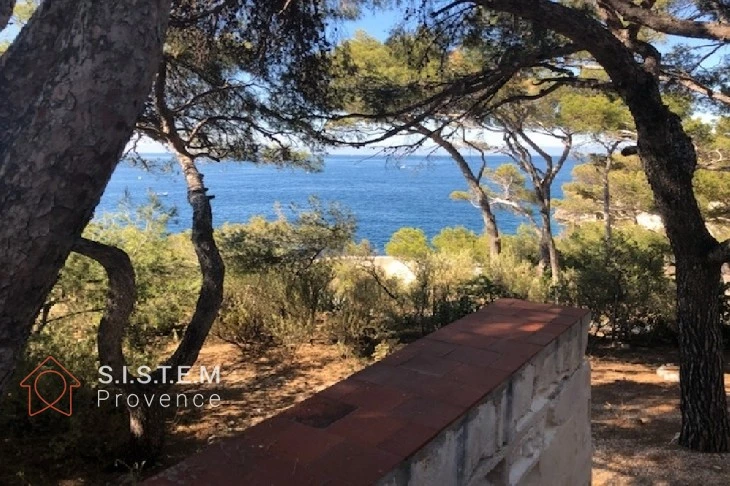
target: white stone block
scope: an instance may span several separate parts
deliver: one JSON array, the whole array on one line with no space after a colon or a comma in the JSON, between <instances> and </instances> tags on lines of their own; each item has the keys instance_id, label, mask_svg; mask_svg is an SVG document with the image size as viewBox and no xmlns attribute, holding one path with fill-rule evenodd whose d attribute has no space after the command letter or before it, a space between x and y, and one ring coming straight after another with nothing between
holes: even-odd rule
<instances>
[{"instance_id":1,"label":"white stone block","mask_svg":"<svg viewBox=\"0 0 730 486\"><path fill-rule=\"evenodd\" d=\"M493 402L489 401L480 405L466 421L464 425L465 441L465 471L468 478L477 468L479 464L489 460L496 453L498 445L498 436L501 424L498 419L497 411L497 407Z\"/></svg>"},{"instance_id":2,"label":"white stone block","mask_svg":"<svg viewBox=\"0 0 730 486\"><path fill-rule=\"evenodd\" d=\"M459 468L460 448L463 444L463 427L458 428L444 432L426 448L423 455L419 455L411 465L410 477L408 486L442 486L450 484L457 484L460 473Z\"/></svg>"},{"instance_id":3,"label":"white stone block","mask_svg":"<svg viewBox=\"0 0 730 486\"><path fill-rule=\"evenodd\" d=\"M511 390L512 390L512 422L511 426L514 427L530 410L533 398L533 393L535 377L535 365L528 364L513 378Z\"/></svg>"},{"instance_id":4,"label":"white stone block","mask_svg":"<svg viewBox=\"0 0 730 486\"><path fill-rule=\"evenodd\" d=\"M566 380L564 382L549 407L548 420L548 425L560 425L576 413L576 407L584 406L589 400L589 396L586 396L590 389L590 367L585 360L577 371Z\"/></svg>"}]
</instances>

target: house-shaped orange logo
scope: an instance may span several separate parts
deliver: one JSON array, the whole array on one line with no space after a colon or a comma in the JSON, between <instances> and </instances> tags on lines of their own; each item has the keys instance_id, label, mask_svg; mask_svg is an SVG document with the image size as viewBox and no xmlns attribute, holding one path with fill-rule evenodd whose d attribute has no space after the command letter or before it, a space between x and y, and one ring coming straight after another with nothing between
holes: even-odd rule
<instances>
[{"instance_id":1,"label":"house-shaped orange logo","mask_svg":"<svg viewBox=\"0 0 730 486\"><path fill-rule=\"evenodd\" d=\"M65 416L71 416L73 412L73 389L81 387L80 382L62 365L52 356L49 356L20 382L20 387L28 389L28 410L29 416L35 416L47 410L53 410Z\"/></svg>"}]
</instances>

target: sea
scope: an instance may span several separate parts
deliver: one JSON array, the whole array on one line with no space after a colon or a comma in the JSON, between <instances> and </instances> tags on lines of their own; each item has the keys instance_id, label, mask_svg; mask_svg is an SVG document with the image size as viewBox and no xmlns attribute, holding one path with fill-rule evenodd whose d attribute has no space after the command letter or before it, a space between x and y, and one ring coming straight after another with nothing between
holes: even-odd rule
<instances>
[{"instance_id":1,"label":"sea","mask_svg":"<svg viewBox=\"0 0 730 486\"><path fill-rule=\"evenodd\" d=\"M296 169L275 167L241 162L200 162L199 166L210 194L215 196L212 202L215 226L227 223L245 223L256 214L275 219L278 207L286 214L293 205L302 209L309 208L309 198L315 196L323 206L335 202L352 212L357 222L356 240L366 239L380 252L394 232L403 227L421 228L430 239L446 227L463 226L479 234L483 229L480 213L469 201L456 201L449 197L453 190L466 190L466 183L452 159L441 155L390 157L381 155L332 155L325 157L323 171L311 173ZM167 223L169 232L179 232L190 228L191 210L187 203L185 181L170 156L165 154L147 154L144 165L122 162L116 169L96 210L96 217L118 211L123 200L134 205L145 205L152 193L168 208L175 208L178 214ZM512 235L525 219L505 210L496 210L496 216L500 232ZM562 185L569 180L575 160L568 160L554 182L553 198L562 198ZM488 167L495 168L510 161L504 156L490 156L487 160ZM468 162L478 168L481 159L473 156Z\"/></svg>"}]
</instances>

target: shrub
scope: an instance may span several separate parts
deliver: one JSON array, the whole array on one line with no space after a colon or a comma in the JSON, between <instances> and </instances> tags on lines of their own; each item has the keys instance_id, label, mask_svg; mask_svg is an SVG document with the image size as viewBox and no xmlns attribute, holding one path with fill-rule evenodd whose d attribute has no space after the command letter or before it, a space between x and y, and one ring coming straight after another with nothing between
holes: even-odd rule
<instances>
[{"instance_id":1,"label":"shrub","mask_svg":"<svg viewBox=\"0 0 730 486\"><path fill-rule=\"evenodd\" d=\"M337 206L322 208L316 200L311 200L312 207L306 211L294 210L294 219L290 220L281 211L277 220L269 221L261 217L254 217L246 225L228 225L219 231L220 250L229 268L224 301L214 332L219 337L249 351L260 350L273 345L293 346L312 338L315 332L318 316L332 307L331 283L334 277L333 258L341 254L351 241L355 226L352 216Z\"/></svg>"},{"instance_id":2,"label":"shrub","mask_svg":"<svg viewBox=\"0 0 730 486\"><path fill-rule=\"evenodd\" d=\"M420 260L426 258L432 250L429 246L427 238L423 230L416 228L405 227L396 231L385 246L385 251L387 255L408 260Z\"/></svg>"},{"instance_id":3,"label":"shrub","mask_svg":"<svg viewBox=\"0 0 730 486\"><path fill-rule=\"evenodd\" d=\"M461 226L445 228L438 234L432 238L432 245L438 252L447 255L458 255L461 253L466 253L475 257L479 252L479 238L475 233Z\"/></svg>"},{"instance_id":4,"label":"shrub","mask_svg":"<svg viewBox=\"0 0 730 486\"><path fill-rule=\"evenodd\" d=\"M389 279L378 269L371 265L367 258L342 260L335 266L336 276L332 284L333 293L333 307L326 317L323 330L328 338L340 344L349 352L361 357L371 356L379 345L396 337L398 332L398 317L403 304L402 297L403 285L395 279Z\"/></svg>"},{"instance_id":5,"label":"shrub","mask_svg":"<svg viewBox=\"0 0 730 486\"><path fill-rule=\"evenodd\" d=\"M634 226L615 229L610 247L605 244L600 225L587 225L561 239L560 244L565 266L572 270L558 293L563 301L591 308L593 315L595 330L614 339L628 340L637 336L664 331L674 319L673 315L675 292L673 283L667 276L666 258L669 250L666 241L660 236Z\"/></svg>"},{"instance_id":6,"label":"shrub","mask_svg":"<svg viewBox=\"0 0 730 486\"><path fill-rule=\"evenodd\" d=\"M502 236L503 248L503 252L513 256L518 261L525 261L537 265L540 257L540 237L533 226L521 224L514 235L506 235Z\"/></svg>"}]
</instances>

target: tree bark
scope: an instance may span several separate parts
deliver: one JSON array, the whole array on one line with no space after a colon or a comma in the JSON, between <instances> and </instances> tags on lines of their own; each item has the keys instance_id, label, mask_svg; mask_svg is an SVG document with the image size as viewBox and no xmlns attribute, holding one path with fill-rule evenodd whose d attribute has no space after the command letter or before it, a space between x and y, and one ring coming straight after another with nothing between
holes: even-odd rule
<instances>
[{"instance_id":1,"label":"tree bark","mask_svg":"<svg viewBox=\"0 0 730 486\"><path fill-rule=\"evenodd\" d=\"M0 391L5 387L29 335L33 322L73 245L90 219L142 109L158 66L171 0L129 0L122 2L103 2L92 0L45 0L0 60L0 160L0 295Z\"/></svg>"},{"instance_id":2,"label":"tree bark","mask_svg":"<svg viewBox=\"0 0 730 486\"><path fill-rule=\"evenodd\" d=\"M173 413L170 408L161 407L156 399L150 407L142 401L145 395L158 394L164 391L164 387L152 386L147 386L126 390L127 393L134 393L140 397L140 404L136 407L127 407L130 427L130 438L127 450L127 460L133 463L138 463L154 461L159 457L165 444L167 420Z\"/></svg>"},{"instance_id":3,"label":"tree bark","mask_svg":"<svg viewBox=\"0 0 730 486\"><path fill-rule=\"evenodd\" d=\"M721 432L730 430L724 382L723 343L720 323L719 302L721 283L721 272L719 266L709 264L705 261L684 258L677 261L676 273L678 298L677 316L679 328L680 354L680 405L682 421L679 443L694 450L705 451L728 451L730 434Z\"/></svg>"},{"instance_id":4,"label":"tree bark","mask_svg":"<svg viewBox=\"0 0 730 486\"><path fill-rule=\"evenodd\" d=\"M5 29L11 18L13 13L14 8L16 1L14 0L0 0L0 32Z\"/></svg>"},{"instance_id":5,"label":"tree bark","mask_svg":"<svg viewBox=\"0 0 730 486\"><path fill-rule=\"evenodd\" d=\"M604 219L605 241L607 249L611 247L612 239L612 226L613 224L611 212L610 189L610 178L609 176L613 161L613 156L609 154L604 165L602 173L603 183L603 215Z\"/></svg>"},{"instance_id":6,"label":"tree bark","mask_svg":"<svg viewBox=\"0 0 730 486\"><path fill-rule=\"evenodd\" d=\"M130 436L125 450L127 454L126 460L131 463L154 460L158 457L164 444L166 427L165 420L170 413L159 405L159 401L152 401L152 406L147 407L143 397L161 393L171 385L166 383L159 385L126 383L123 378L123 368L127 366L122 347L123 338L136 302L136 286L134 269L128 254L122 249L82 238L74 246L72 250L93 260L104 267L108 280L107 303L99 326L97 343L100 362L101 366L109 366L112 378L125 396L125 403L129 403L126 399L132 393L140 399L137 407L126 406L130 423Z\"/></svg>"},{"instance_id":7,"label":"tree bark","mask_svg":"<svg viewBox=\"0 0 730 486\"><path fill-rule=\"evenodd\" d=\"M195 311L179 345L172 357L165 363L175 367L192 365L197 359L199 353L217 316L223 300L223 290L225 267L214 238L214 234L210 201L212 197L207 195L207 189L203 184L203 176L197 169L192 158L178 153L178 161L185 176L188 186L188 200L193 210L193 222L191 240L194 246L202 274L202 281Z\"/></svg>"},{"instance_id":8,"label":"tree bark","mask_svg":"<svg viewBox=\"0 0 730 486\"><path fill-rule=\"evenodd\" d=\"M557 284L560 277L560 267L557 250L553 235L550 209L549 204L541 204L540 212L542 223L542 239L541 244L543 244L547 252L549 260L551 272L551 280L553 284Z\"/></svg>"},{"instance_id":9,"label":"tree bark","mask_svg":"<svg viewBox=\"0 0 730 486\"><path fill-rule=\"evenodd\" d=\"M478 202L484 225L484 231L488 239L489 251L490 257L495 258L501 254L501 240L495 216L491 208L488 198L481 187L479 189L478 198Z\"/></svg>"},{"instance_id":10,"label":"tree bark","mask_svg":"<svg viewBox=\"0 0 730 486\"><path fill-rule=\"evenodd\" d=\"M110 366L113 379L122 383L121 369L127 364L123 352L122 344L124 335L129 324L129 319L135 307L137 291L133 265L127 253L122 249L83 238L80 238L74 246L73 251L93 260L100 264L106 272L108 281L107 300L98 330L97 343L99 359L102 366Z\"/></svg>"}]
</instances>

